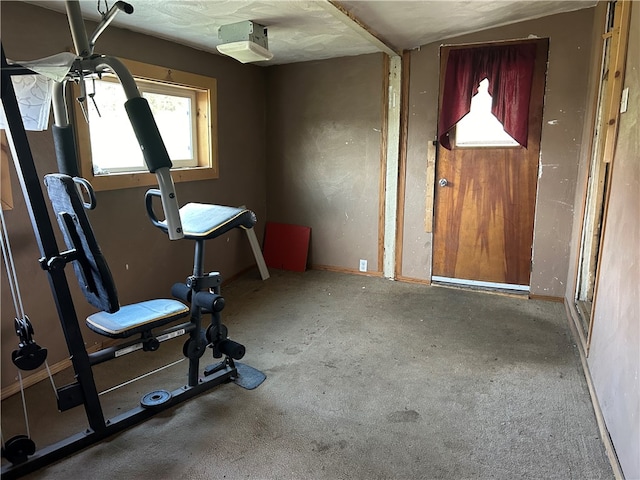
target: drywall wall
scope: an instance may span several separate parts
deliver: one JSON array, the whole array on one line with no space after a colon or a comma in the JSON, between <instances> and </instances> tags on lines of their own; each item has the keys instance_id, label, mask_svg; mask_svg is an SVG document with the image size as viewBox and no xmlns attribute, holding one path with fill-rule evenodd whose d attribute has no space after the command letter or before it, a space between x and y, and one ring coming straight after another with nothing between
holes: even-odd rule
<instances>
[{"instance_id":1,"label":"drywall wall","mask_svg":"<svg viewBox=\"0 0 640 480\"><path fill-rule=\"evenodd\" d=\"M267 152L268 164L268 221L311 226L310 264L353 271L358 271L360 258L368 261L368 271L379 272L383 269L378 263L379 228L383 94L383 54L368 55L269 67L268 72L268 128Z\"/></svg>"},{"instance_id":2,"label":"drywall wall","mask_svg":"<svg viewBox=\"0 0 640 480\"><path fill-rule=\"evenodd\" d=\"M631 10L631 23L624 85L629 88L628 111L620 115L618 139L612 167L609 202L604 227L598 280L593 315L593 326L588 363L599 404L626 479L640 479L640 353L640 95L640 8L640 4L633 3Z\"/></svg>"},{"instance_id":3,"label":"drywall wall","mask_svg":"<svg viewBox=\"0 0 640 480\"><path fill-rule=\"evenodd\" d=\"M245 204L256 212L259 220L256 232L261 239L266 216L265 109L264 70L254 66L242 65L230 59L206 53L143 35L110 27L98 40L97 52L216 77L218 90L218 146L220 178L215 180L181 183L176 185L179 202L183 204L192 201L233 205ZM168 297L173 282L182 281L192 272L193 244L187 241L171 242L148 222L144 208L144 187L97 193L98 208L89 214L97 237L111 268L122 304L157 297ZM39 254L15 173L12 172L15 209L5 213L26 311L34 324L36 341L49 349L49 363L53 364L68 357L46 276L37 263ZM2 41L7 57L17 60L36 59L69 49L73 45L65 15L19 2L2 2ZM207 243L205 269L220 271L227 279L253 265L254 259L244 232L237 230ZM51 132L28 133L40 176L56 170ZM14 333L12 303L4 272L2 277L2 352L7 356L16 346L17 338ZM74 277L69 277L80 319L92 312L78 291ZM2 387L14 383L16 376L15 368L10 361L2 361ZM101 339L87 330L85 338L88 348ZM88 30L93 31L94 26L88 24Z\"/></svg>"},{"instance_id":4,"label":"drywall wall","mask_svg":"<svg viewBox=\"0 0 640 480\"><path fill-rule=\"evenodd\" d=\"M436 138L439 77L439 44L458 44L526 38L532 35L550 39L549 55L541 145L541 160L534 232L531 294L536 295L562 298L565 291L576 179L587 90L587 72L589 67L593 9L586 9L484 31L423 46L411 53L411 62L407 152L407 172L401 271L403 277L428 280L430 275L431 253L431 234L425 230L425 217L432 213L426 211L427 145Z\"/></svg>"}]
</instances>

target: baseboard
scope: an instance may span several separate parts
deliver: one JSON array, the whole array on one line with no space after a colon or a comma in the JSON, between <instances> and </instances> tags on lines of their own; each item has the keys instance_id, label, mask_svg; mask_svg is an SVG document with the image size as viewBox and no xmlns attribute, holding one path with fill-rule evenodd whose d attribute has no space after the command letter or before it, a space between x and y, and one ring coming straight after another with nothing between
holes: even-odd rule
<instances>
[{"instance_id":1,"label":"baseboard","mask_svg":"<svg viewBox=\"0 0 640 480\"><path fill-rule=\"evenodd\" d=\"M40 382L40 381L48 379L49 375L47 369L43 366L40 370L22 379L23 388L27 388ZM0 396L0 400L4 400L13 395L20 392L20 382L17 381L1 389ZM69 357L49 366L51 376L73 366ZM87 353L92 353L100 350L107 345L103 342L96 344L87 349Z\"/></svg>"},{"instance_id":2,"label":"baseboard","mask_svg":"<svg viewBox=\"0 0 640 480\"><path fill-rule=\"evenodd\" d=\"M259 268L255 263L241 270L235 274L230 276L227 278L223 278L222 285L220 286L224 287L243 276L249 272L254 270L258 272L259 276L261 274Z\"/></svg>"},{"instance_id":3,"label":"baseboard","mask_svg":"<svg viewBox=\"0 0 640 480\"><path fill-rule=\"evenodd\" d=\"M585 359L588 355L587 340L583 329L581 326L581 320L574 301L567 298L565 302L565 308L569 322L571 323L572 329L572 334L574 334L574 337L578 339L580 343L581 351L585 353Z\"/></svg>"},{"instance_id":4,"label":"baseboard","mask_svg":"<svg viewBox=\"0 0 640 480\"><path fill-rule=\"evenodd\" d=\"M431 280L427 279L421 279L410 277L400 276L396 276L396 280L400 282L414 284L418 284L422 285L431 286Z\"/></svg>"},{"instance_id":5,"label":"baseboard","mask_svg":"<svg viewBox=\"0 0 640 480\"><path fill-rule=\"evenodd\" d=\"M342 267L337 267L325 265L317 264L310 265L310 269L315 270L331 271L332 272L352 274L365 276L376 277L382 277L382 272L372 271L362 272L358 270L354 269L350 269Z\"/></svg>"},{"instance_id":6,"label":"baseboard","mask_svg":"<svg viewBox=\"0 0 640 480\"><path fill-rule=\"evenodd\" d=\"M567 319L573 337L577 340L576 344L579 351L581 362L588 388L600 435L608 458L616 480L624 480L624 476L616 454L615 449L607 428L606 424L597 396L588 365L586 351L584 347L586 343L583 335L575 322L580 320L576 318L577 314L572 307L573 303L570 299L566 299L565 304Z\"/></svg>"},{"instance_id":7,"label":"baseboard","mask_svg":"<svg viewBox=\"0 0 640 480\"><path fill-rule=\"evenodd\" d=\"M538 300L554 302L559 303L564 303L564 298L562 297L551 296L539 295L531 294L530 293L529 298L533 300Z\"/></svg>"}]
</instances>

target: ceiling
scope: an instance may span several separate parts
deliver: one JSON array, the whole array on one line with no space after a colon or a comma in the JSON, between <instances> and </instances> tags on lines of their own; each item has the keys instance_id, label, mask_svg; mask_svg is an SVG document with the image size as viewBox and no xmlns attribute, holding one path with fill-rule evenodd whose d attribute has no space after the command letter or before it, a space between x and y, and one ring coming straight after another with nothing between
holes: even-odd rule
<instances>
[{"instance_id":1,"label":"ceiling","mask_svg":"<svg viewBox=\"0 0 640 480\"><path fill-rule=\"evenodd\" d=\"M298 1L274 0L268 1L211 0L129 0L134 8L133 14L118 13L112 25L151 35L217 54L216 47L221 42L218 38L218 29L222 25L248 20L267 26L269 49L274 55L274 59L258 64L271 65L365 54L383 51L390 54L459 35L517 22L594 6L598 0L414 0L332 1L328 0ZM84 18L99 21L98 4L104 12L105 0L79 0ZM65 11L64 2L56 0L27 2L61 12ZM100 52L98 40L96 51Z\"/></svg>"}]
</instances>

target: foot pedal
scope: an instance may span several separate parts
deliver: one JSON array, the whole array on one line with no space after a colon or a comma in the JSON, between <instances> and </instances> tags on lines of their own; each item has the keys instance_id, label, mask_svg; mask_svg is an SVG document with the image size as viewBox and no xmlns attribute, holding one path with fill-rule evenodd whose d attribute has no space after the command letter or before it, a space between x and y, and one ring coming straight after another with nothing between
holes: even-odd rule
<instances>
[{"instance_id":1,"label":"foot pedal","mask_svg":"<svg viewBox=\"0 0 640 480\"><path fill-rule=\"evenodd\" d=\"M235 362L237 373L234 383L248 390L251 390L256 388L264 382L266 378L265 374L258 370L245 364L239 362Z\"/></svg>"},{"instance_id":2,"label":"foot pedal","mask_svg":"<svg viewBox=\"0 0 640 480\"><path fill-rule=\"evenodd\" d=\"M164 404L169 401L172 397L171 393L165 390L159 390L150 392L143 396L140 402L141 406L145 408L155 408L160 406Z\"/></svg>"}]
</instances>

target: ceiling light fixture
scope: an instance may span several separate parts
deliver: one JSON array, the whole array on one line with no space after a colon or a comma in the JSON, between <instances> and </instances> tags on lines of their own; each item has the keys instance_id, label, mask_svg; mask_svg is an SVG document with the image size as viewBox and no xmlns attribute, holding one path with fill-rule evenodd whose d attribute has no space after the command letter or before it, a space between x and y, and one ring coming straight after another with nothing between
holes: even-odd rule
<instances>
[{"instance_id":1,"label":"ceiling light fixture","mask_svg":"<svg viewBox=\"0 0 640 480\"><path fill-rule=\"evenodd\" d=\"M242 63L247 63L259 61L266 61L272 59L273 55L268 49L267 28L252 21L245 21L232 24L224 25L219 28L218 36L224 42L217 46L217 50L224 55L230 56Z\"/></svg>"}]
</instances>

